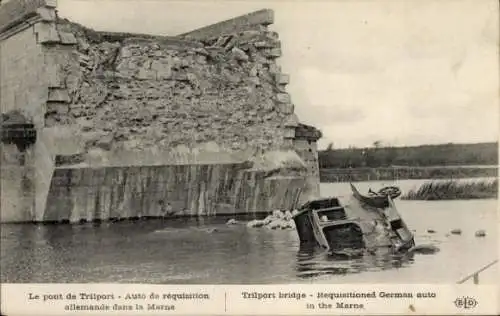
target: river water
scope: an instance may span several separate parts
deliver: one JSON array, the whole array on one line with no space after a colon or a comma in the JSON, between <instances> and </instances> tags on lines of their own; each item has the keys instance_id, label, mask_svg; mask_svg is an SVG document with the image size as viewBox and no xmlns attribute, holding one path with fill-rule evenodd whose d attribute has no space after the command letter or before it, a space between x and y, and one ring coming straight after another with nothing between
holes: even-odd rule
<instances>
[{"instance_id":1,"label":"river water","mask_svg":"<svg viewBox=\"0 0 500 316\"><path fill-rule=\"evenodd\" d=\"M264 228L248 228L244 225L226 226L227 218L220 218L161 220L73 225L1 224L1 282L48 283L52 282L93 283L135 282L146 283L192 284L285 283L454 283L497 258L497 200L451 201L397 201L398 209L410 228L415 230L416 244L436 245L441 250L434 254L415 254L411 256L395 257L381 253L350 260L329 257L324 253L309 249L300 250L296 230L272 230ZM349 186L345 182L321 185L322 196L349 194ZM480 284L494 283L499 269L495 266L481 275ZM422 181L404 180L397 183L404 192ZM362 191L394 183L357 183ZM487 234L484 238L475 237L474 232L480 229L486 230ZM460 227L462 235L450 235L449 230ZM430 228L436 233L427 233Z\"/></svg>"}]
</instances>

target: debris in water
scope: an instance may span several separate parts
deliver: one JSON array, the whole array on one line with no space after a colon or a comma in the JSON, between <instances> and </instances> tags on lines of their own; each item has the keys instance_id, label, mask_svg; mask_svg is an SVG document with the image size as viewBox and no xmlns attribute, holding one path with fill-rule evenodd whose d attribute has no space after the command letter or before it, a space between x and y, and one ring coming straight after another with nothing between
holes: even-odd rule
<instances>
[{"instance_id":1,"label":"debris in water","mask_svg":"<svg viewBox=\"0 0 500 316\"><path fill-rule=\"evenodd\" d=\"M461 229L454 229L449 233L457 235L461 235L462 233Z\"/></svg>"},{"instance_id":2,"label":"debris in water","mask_svg":"<svg viewBox=\"0 0 500 316\"><path fill-rule=\"evenodd\" d=\"M238 221L234 219L229 219L226 224L227 225L233 225L238 224Z\"/></svg>"},{"instance_id":3,"label":"debris in water","mask_svg":"<svg viewBox=\"0 0 500 316\"><path fill-rule=\"evenodd\" d=\"M280 225L281 229L285 229L292 228L290 223L292 222L288 220L282 220L280 223Z\"/></svg>"},{"instance_id":4,"label":"debris in water","mask_svg":"<svg viewBox=\"0 0 500 316\"><path fill-rule=\"evenodd\" d=\"M399 214L392 197L392 193L399 195L395 187L388 187L381 189L378 193L366 195L361 194L354 185L350 184L352 193L351 198L345 200L338 197L320 198L310 200L300 207L300 211L293 219L297 226L297 231L301 245L308 245L320 247L331 253L341 251L348 248L363 250L367 248L382 247L393 253L401 253L416 245L414 237Z\"/></svg>"},{"instance_id":5,"label":"debris in water","mask_svg":"<svg viewBox=\"0 0 500 316\"><path fill-rule=\"evenodd\" d=\"M475 236L478 237L485 237L486 235L486 231L484 230L478 230L477 232L476 230Z\"/></svg>"},{"instance_id":6,"label":"debris in water","mask_svg":"<svg viewBox=\"0 0 500 316\"><path fill-rule=\"evenodd\" d=\"M292 212L288 211L283 212L279 210L274 210L273 213L262 220L253 220L247 223L247 227L253 228L256 227L265 227L271 229L295 229L295 223L293 220L293 216Z\"/></svg>"},{"instance_id":7,"label":"debris in water","mask_svg":"<svg viewBox=\"0 0 500 316\"><path fill-rule=\"evenodd\" d=\"M360 256L364 254L364 250L362 249L356 249L344 248L346 249L336 250L332 251L332 255L348 257L355 257Z\"/></svg>"},{"instance_id":8,"label":"debris in water","mask_svg":"<svg viewBox=\"0 0 500 316\"><path fill-rule=\"evenodd\" d=\"M264 225L269 225L275 218L271 215L267 216L264 220L263 219Z\"/></svg>"},{"instance_id":9,"label":"debris in water","mask_svg":"<svg viewBox=\"0 0 500 316\"><path fill-rule=\"evenodd\" d=\"M284 213L283 213L279 210L274 210L272 214L273 217L277 219L280 219L284 217Z\"/></svg>"},{"instance_id":10,"label":"debris in water","mask_svg":"<svg viewBox=\"0 0 500 316\"><path fill-rule=\"evenodd\" d=\"M279 220L276 220L272 222L268 225L267 226L268 228L273 229L278 229L276 228L280 227L280 223Z\"/></svg>"},{"instance_id":11,"label":"debris in water","mask_svg":"<svg viewBox=\"0 0 500 316\"><path fill-rule=\"evenodd\" d=\"M247 227L261 227L265 225L265 224L264 220L253 220L247 223Z\"/></svg>"},{"instance_id":12,"label":"debris in water","mask_svg":"<svg viewBox=\"0 0 500 316\"><path fill-rule=\"evenodd\" d=\"M431 254L433 254L439 252L440 250L437 246L433 245L418 245L414 247L413 247L408 250L408 253Z\"/></svg>"}]
</instances>

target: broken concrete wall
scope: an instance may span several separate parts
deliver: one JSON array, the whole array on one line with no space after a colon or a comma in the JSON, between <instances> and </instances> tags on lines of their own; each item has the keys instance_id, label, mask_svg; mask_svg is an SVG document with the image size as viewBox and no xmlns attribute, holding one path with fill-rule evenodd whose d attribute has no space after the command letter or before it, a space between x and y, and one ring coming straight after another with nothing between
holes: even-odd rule
<instances>
[{"instance_id":1,"label":"broken concrete wall","mask_svg":"<svg viewBox=\"0 0 500 316\"><path fill-rule=\"evenodd\" d=\"M158 217L164 215L164 208L167 203L171 206L174 215L204 216L209 215L262 212L274 208L286 209L292 207L293 198L304 184L303 179L291 177L286 179L267 179L261 174L246 171L244 164L192 164L186 165L118 167L96 168L57 168L52 179L51 189L48 196L47 207L43 214L36 214L39 221L68 221L72 222L143 217Z\"/></svg>"}]
</instances>

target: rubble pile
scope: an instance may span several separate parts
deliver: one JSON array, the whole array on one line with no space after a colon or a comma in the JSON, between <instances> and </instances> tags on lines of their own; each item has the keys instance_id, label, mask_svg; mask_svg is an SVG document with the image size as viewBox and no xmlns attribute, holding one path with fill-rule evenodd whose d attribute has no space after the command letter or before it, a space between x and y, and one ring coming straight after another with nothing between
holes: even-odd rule
<instances>
[{"instance_id":1,"label":"rubble pile","mask_svg":"<svg viewBox=\"0 0 500 316\"><path fill-rule=\"evenodd\" d=\"M283 124L292 118L294 108L285 88L289 80L288 75L282 74L275 60L282 54L278 34L264 27L260 30L250 30L211 38L201 42L172 37L159 37L106 36L66 21L58 27L74 34L77 41L75 59L76 66L66 72L68 91L71 100L69 114L73 120L81 126L81 131L85 136L87 147L95 147L107 151L117 148L128 150L141 150L145 148L170 148L182 144L192 145L213 141L228 149L237 150L243 147L274 149L282 145L284 136Z\"/></svg>"},{"instance_id":2,"label":"rubble pile","mask_svg":"<svg viewBox=\"0 0 500 316\"><path fill-rule=\"evenodd\" d=\"M295 229L295 223L292 217L299 211L295 210L293 212L285 211L275 210L263 220L253 220L246 223L246 227L253 228L265 227L269 229ZM239 222L234 219L231 219L225 224L230 225L239 224Z\"/></svg>"}]
</instances>

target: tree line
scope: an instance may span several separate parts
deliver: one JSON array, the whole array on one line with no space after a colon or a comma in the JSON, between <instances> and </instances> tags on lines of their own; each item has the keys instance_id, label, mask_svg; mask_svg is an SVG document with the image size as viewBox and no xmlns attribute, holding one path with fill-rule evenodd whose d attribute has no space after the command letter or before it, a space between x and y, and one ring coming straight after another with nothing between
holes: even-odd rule
<instances>
[{"instance_id":1,"label":"tree line","mask_svg":"<svg viewBox=\"0 0 500 316\"><path fill-rule=\"evenodd\" d=\"M375 142L373 147L359 148L335 149L331 143L327 149L318 152L320 168L324 169L331 168L353 168L368 167L375 168L380 167L403 166L419 167L434 166L483 165L498 165L498 142L493 143L461 144L452 144L426 145L407 147L380 147L380 142Z\"/></svg>"}]
</instances>

